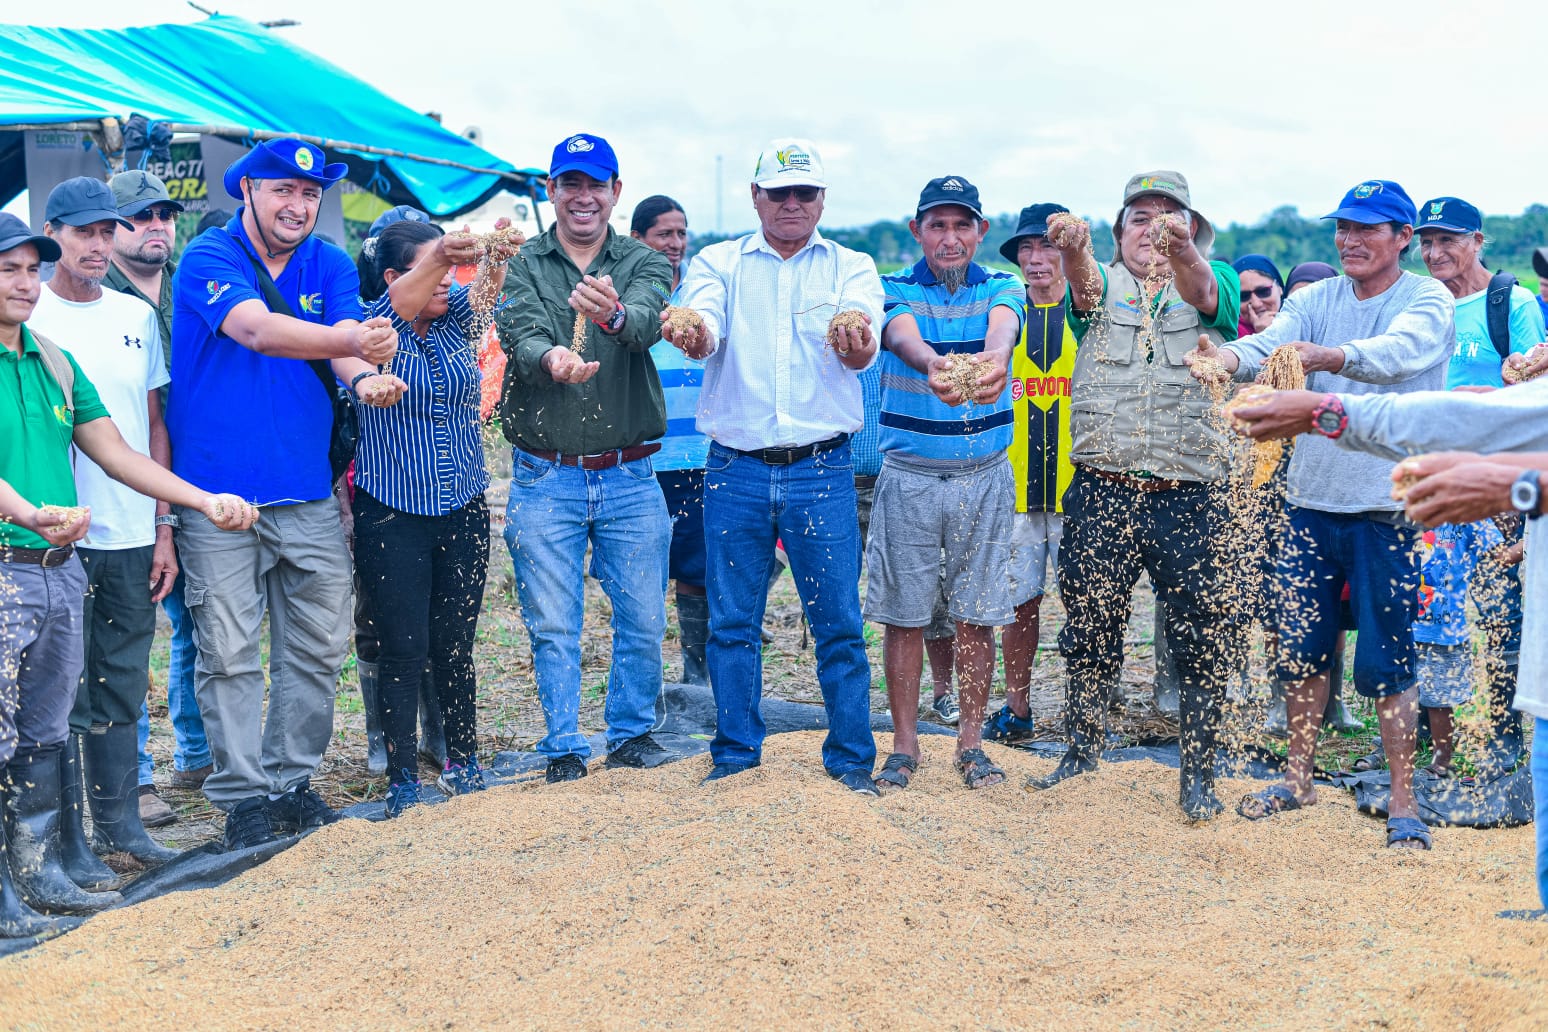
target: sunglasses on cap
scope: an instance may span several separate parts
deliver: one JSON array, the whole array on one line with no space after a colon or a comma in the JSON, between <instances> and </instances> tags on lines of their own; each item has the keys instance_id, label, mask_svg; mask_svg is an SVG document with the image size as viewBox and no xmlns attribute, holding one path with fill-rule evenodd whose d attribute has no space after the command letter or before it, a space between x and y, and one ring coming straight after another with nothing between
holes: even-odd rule
<instances>
[{"instance_id":1,"label":"sunglasses on cap","mask_svg":"<svg viewBox=\"0 0 1548 1032\"><path fill-rule=\"evenodd\" d=\"M1274 286L1270 284L1249 289L1244 287L1241 291L1241 301L1245 302L1254 296L1258 299L1265 300L1269 299L1273 294Z\"/></svg>"},{"instance_id":2,"label":"sunglasses on cap","mask_svg":"<svg viewBox=\"0 0 1548 1032\"><path fill-rule=\"evenodd\" d=\"M159 221L165 223L174 223L177 215L176 209L169 207L154 207L144 209L129 217L131 221L138 225L147 225L154 221Z\"/></svg>"},{"instance_id":3,"label":"sunglasses on cap","mask_svg":"<svg viewBox=\"0 0 1548 1032\"><path fill-rule=\"evenodd\" d=\"M821 191L819 187L809 186L794 186L790 187L762 188L765 196L776 203L784 203L793 194L800 203L810 203L816 200Z\"/></svg>"}]
</instances>

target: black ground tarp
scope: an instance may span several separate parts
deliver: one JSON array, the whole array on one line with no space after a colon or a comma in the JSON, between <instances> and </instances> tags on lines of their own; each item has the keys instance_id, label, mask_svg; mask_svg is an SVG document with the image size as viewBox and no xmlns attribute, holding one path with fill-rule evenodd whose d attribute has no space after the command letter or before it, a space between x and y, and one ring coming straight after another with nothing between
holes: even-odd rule
<instances>
[{"instance_id":1,"label":"black ground tarp","mask_svg":"<svg viewBox=\"0 0 1548 1032\"><path fill-rule=\"evenodd\" d=\"M1525 769L1482 787L1421 777L1415 782L1425 820L1432 825L1499 827L1525 823L1532 819L1531 780ZM174 861L135 880L123 893L127 906L171 892L215 887L262 863L299 841L299 836L248 849L223 853L217 841L185 852ZM678 760L706 753L715 728L715 706L709 688L669 683L664 689L657 738ZM821 706L765 698L761 707L769 735L826 729L826 714ZM1384 817L1389 785L1385 771L1358 775L1320 772L1318 777L1355 792L1358 805L1366 811ZM535 752L501 752L494 757L487 773L491 786L526 781L540 777L547 760ZM1103 758L1110 762L1148 760L1174 768L1179 765L1176 740L1126 744L1112 735ZM1281 776L1281 761L1269 751L1254 748L1246 754L1222 759L1221 772L1230 776L1272 779ZM383 820L383 802L362 803L343 811L348 818ZM1038 743L1024 747L1037 755L1055 758L1064 752L1062 744ZM25 950L36 944L31 940L0 940L0 956ZM873 731L890 732L893 724L887 715L872 714ZM921 722L920 733L954 736L956 730ZM432 804L444 801L433 782L426 782L423 797ZM600 733L589 741L594 758L606 753L606 741Z\"/></svg>"}]
</instances>

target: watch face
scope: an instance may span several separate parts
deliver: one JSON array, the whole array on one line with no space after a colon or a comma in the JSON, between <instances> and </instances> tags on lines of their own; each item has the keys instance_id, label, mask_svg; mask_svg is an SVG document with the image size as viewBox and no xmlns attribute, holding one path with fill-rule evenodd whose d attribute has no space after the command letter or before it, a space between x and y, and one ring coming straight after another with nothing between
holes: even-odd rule
<instances>
[{"instance_id":1,"label":"watch face","mask_svg":"<svg viewBox=\"0 0 1548 1032\"><path fill-rule=\"evenodd\" d=\"M1319 430L1325 433L1332 433L1338 430L1342 420L1340 414L1330 409L1325 409L1316 414L1315 420Z\"/></svg>"},{"instance_id":2,"label":"watch face","mask_svg":"<svg viewBox=\"0 0 1548 1032\"><path fill-rule=\"evenodd\" d=\"M1539 506L1540 493L1538 484L1534 480L1526 479L1519 479L1513 483L1511 491L1511 499L1513 508L1523 512L1534 512Z\"/></svg>"}]
</instances>

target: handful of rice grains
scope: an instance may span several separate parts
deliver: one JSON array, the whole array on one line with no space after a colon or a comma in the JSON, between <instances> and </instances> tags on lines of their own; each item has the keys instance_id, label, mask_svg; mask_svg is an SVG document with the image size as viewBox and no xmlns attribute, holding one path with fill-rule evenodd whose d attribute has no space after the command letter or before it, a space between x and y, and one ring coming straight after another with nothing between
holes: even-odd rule
<instances>
[{"instance_id":1,"label":"handful of rice grains","mask_svg":"<svg viewBox=\"0 0 1548 1032\"><path fill-rule=\"evenodd\" d=\"M963 399L963 404L975 404L983 370L979 362L970 355L958 352L954 352L947 355L942 377Z\"/></svg>"},{"instance_id":2,"label":"handful of rice grains","mask_svg":"<svg viewBox=\"0 0 1548 1032\"><path fill-rule=\"evenodd\" d=\"M1507 359L1502 369L1502 379L1506 386L1528 381L1542 374L1542 370L1530 375L1525 374L1524 370L1526 365L1541 358L1548 345L1540 344L1535 346L1522 356L1514 355Z\"/></svg>"},{"instance_id":3,"label":"handful of rice grains","mask_svg":"<svg viewBox=\"0 0 1548 1032\"><path fill-rule=\"evenodd\" d=\"M836 313L830 321L827 333L827 345L840 354L847 354L849 350L843 330L849 329L858 334L862 333L867 323L863 315L859 310L847 310Z\"/></svg>"},{"instance_id":4,"label":"handful of rice grains","mask_svg":"<svg viewBox=\"0 0 1548 1032\"><path fill-rule=\"evenodd\" d=\"M501 288L493 282L493 270L506 262L518 252L525 239L520 230L507 226L474 236L475 249L478 256L477 274L470 289L469 302L474 311L484 315L492 312L498 299Z\"/></svg>"},{"instance_id":5,"label":"handful of rice grains","mask_svg":"<svg viewBox=\"0 0 1548 1032\"><path fill-rule=\"evenodd\" d=\"M52 504L45 504L39 507L39 511L60 518L54 525L56 530L66 530L72 528L87 516L88 508L84 506L63 506Z\"/></svg>"},{"instance_id":6,"label":"handful of rice grains","mask_svg":"<svg viewBox=\"0 0 1548 1032\"><path fill-rule=\"evenodd\" d=\"M1305 376L1299 354L1293 345L1286 344L1278 347L1268 356L1254 385L1245 389L1231 401L1236 408L1251 403L1246 399L1250 396L1260 401L1273 391L1302 390L1305 386ZM1261 440L1254 442L1253 452L1254 464L1253 487L1260 487L1271 479L1282 460L1293 451L1293 440ZM1227 405L1228 413L1233 405Z\"/></svg>"},{"instance_id":7,"label":"handful of rice grains","mask_svg":"<svg viewBox=\"0 0 1548 1032\"><path fill-rule=\"evenodd\" d=\"M670 327L675 338L680 341L685 337L696 337L705 330L705 325L699 313L691 308L683 306L669 306L665 309L666 325Z\"/></svg>"},{"instance_id":8,"label":"handful of rice grains","mask_svg":"<svg viewBox=\"0 0 1548 1032\"><path fill-rule=\"evenodd\" d=\"M1420 477L1413 464L1420 456L1416 456L1401 463L1397 466L1400 476L1395 480L1391 493L1392 499L1396 501L1405 501L1409 492L1418 482Z\"/></svg>"},{"instance_id":9,"label":"handful of rice grains","mask_svg":"<svg viewBox=\"0 0 1548 1032\"><path fill-rule=\"evenodd\" d=\"M584 314L578 312L575 317L572 333L572 339L569 350L577 355L584 354L586 346L586 337L588 320Z\"/></svg>"}]
</instances>

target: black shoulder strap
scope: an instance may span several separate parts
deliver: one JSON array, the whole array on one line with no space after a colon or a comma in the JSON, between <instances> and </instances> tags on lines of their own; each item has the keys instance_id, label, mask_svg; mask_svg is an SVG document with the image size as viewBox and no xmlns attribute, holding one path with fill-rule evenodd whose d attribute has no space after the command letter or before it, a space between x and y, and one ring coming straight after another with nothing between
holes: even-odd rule
<instances>
[{"instance_id":1,"label":"black shoulder strap","mask_svg":"<svg viewBox=\"0 0 1548 1032\"><path fill-rule=\"evenodd\" d=\"M272 312L294 318L294 311L283 297L268 270L255 254L243 247L244 252L254 267L257 275L258 285L267 305ZM308 360L308 364L324 386L331 405L338 392L336 379L328 362L321 360Z\"/></svg>"},{"instance_id":2,"label":"black shoulder strap","mask_svg":"<svg viewBox=\"0 0 1548 1032\"><path fill-rule=\"evenodd\" d=\"M1518 282L1512 274L1501 271L1492 276L1487 290L1486 311L1487 327L1491 342L1503 361L1511 354L1510 322L1510 303L1512 290Z\"/></svg>"}]
</instances>

